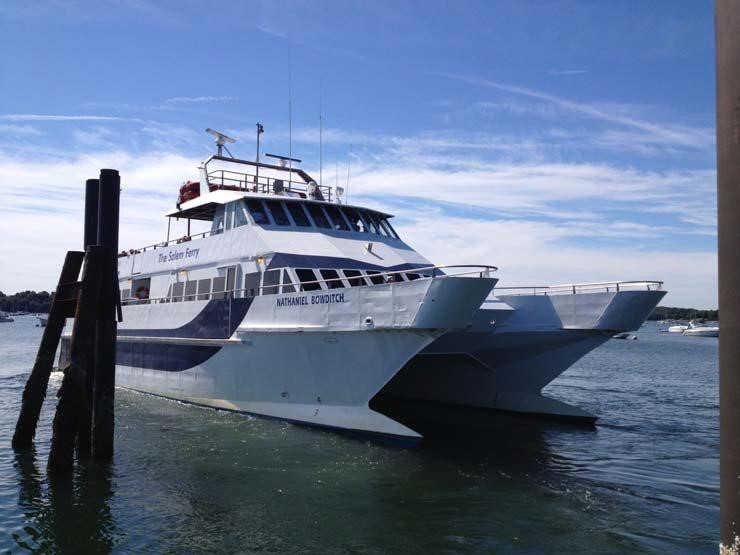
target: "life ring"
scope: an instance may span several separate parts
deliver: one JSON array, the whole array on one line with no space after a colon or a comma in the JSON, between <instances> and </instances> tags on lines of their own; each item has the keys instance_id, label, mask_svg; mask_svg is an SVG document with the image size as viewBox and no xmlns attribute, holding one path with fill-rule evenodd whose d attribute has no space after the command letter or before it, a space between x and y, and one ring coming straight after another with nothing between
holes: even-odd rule
<instances>
[{"instance_id":1,"label":"life ring","mask_svg":"<svg viewBox=\"0 0 740 555\"><path fill-rule=\"evenodd\" d=\"M149 297L149 289L145 286L141 286L136 289L135 295L136 299L142 300L150 298Z\"/></svg>"}]
</instances>

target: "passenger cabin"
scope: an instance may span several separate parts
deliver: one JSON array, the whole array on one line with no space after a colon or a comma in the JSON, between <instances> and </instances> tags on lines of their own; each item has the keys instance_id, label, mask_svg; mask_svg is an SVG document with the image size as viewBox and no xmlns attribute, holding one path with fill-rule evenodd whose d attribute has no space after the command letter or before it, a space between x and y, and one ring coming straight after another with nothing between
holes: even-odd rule
<instances>
[{"instance_id":1,"label":"passenger cabin","mask_svg":"<svg viewBox=\"0 0 740 555\"><path fill-rule=\"evenodd\" d=\"M190 230L190 220L211 222L210 231L185 236L141 249L120 253L119 258L132 259L130 276L120 271L122 304L181 302L323 290L381 284L396 281L409 281L432 275L432 270L425 272L418 268L429 268L430 264L402 242L389 220L393 216L379 211L332 201L333 192L330 187L318 185L305 171L284 165L277 165L213 156L204 163L200 173L200 182L188 182L182 187L177 206L167 217L187 220ZM155 250L188 243L196 250L196 243L206 245L217 236L223 237L242 226L252 226L271 231L314 233L355 240L372 253L373 243L379 242L412 255L414 262L387 268L346 258L344 266L322 267L315 264L295 265L298 256L283 256L275 252L257 253L247 246L241 254L239 263L223 267L215 263L164 272L143 274L135 271L137 257L154 256ZM307 240L303 253L310 255L311 240Z\"/></svg>"}]
</instances>

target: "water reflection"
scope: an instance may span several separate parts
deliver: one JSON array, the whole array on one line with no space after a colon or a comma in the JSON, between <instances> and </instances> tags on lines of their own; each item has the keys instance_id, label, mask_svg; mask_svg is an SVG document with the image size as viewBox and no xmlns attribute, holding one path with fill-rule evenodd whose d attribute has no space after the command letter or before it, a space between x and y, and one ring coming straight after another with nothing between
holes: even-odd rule
<instances>
[{"instance_id":1,"label":"water reflection","mask_svg":"<svg viewBox=\"0 0 740 555\"><path fill-rule=\"evenodd\" d=\"M17 532L12 535L17 547L29 550L37 550L64 553L111 553L116 531L110 508L110 502L113 492L111 469L85 461L80 462L73 477L47 477L45 472L39 470L36 450L28 451L16 452L14 464L19 486L18 507L28 520L22 530L29 536L24 537Z\"/></svg>"}]
</instances>

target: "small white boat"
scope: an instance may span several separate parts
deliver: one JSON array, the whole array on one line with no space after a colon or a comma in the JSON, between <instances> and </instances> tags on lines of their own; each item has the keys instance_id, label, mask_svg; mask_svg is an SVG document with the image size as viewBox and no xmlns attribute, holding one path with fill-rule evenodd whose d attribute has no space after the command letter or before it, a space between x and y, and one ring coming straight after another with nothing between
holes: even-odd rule
<instances>
[{"instance_id":1,"label":"small white boat","mask_svg":"<svg viewBox=\"0 0 740 555\"><path fill-rule=\"evenodd\" d=\"M684 336L691 336L714 337L719 337L719 326L696 325L692 322L690 322L689 326L683 333Z\"/></svg>"},{"instance_id":2,"label":"small white boat","mask_svg":"<svg viewBox=\"0 0 740 555\"><path fill-rule=\"evenodd\" d=\"M12 322L15 320L14 319L9 317L6 313L2 312L0 312L0 323L7 323Z\"/></svg>"},{"instance_id":3,"label":"small white boat","mask_svg":"<svg viewBox=\"0 0 740 555\"><path fill-rule=\"evenodd\" d=\"M689 327L688 325L673 325L675 326L671 326L668 328L668 332L675 333L682 333L686 331Z\"/></svg>"}]
</instances>

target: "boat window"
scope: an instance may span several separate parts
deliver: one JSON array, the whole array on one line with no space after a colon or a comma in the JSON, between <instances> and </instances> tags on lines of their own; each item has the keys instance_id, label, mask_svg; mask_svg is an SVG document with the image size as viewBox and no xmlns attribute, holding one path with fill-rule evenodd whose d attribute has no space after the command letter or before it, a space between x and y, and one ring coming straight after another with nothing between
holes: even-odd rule
<instances>
[{"instance_id":1,"label":"boat window","mask_svg":"<svg viewBox=\"0 0 740 555\"><path fill-rule=\"evenodd\" d=\"M264 272L263 276L263 280L262 295L269 295L278 293L280 276L280 270L269 270Z\"/></svg>"},{"instance_id":2,"label":"boat window","mask_svg":"<svg viewBox=\"0 0 740 555\"><path fill-rule=\"evenodd\" d=\"M278 201L269 200L264 202L272 216L273 219L277 225L290 225L290 221L284 209L282 204Z\"/></svg>"},{"instance_id":3,"label":"boat window","mask_svg":"<svg viewBox=\"0 0 740 555\"><path fill-rule=\"evenodd\" d=\"M372 213L369 213L370 217L372 218L376 225L378 230L378 234L381 235L387 235L386 231L382 226L380 221L380 217L376 214Z\"/></svg>"},{"instance_id":4,"label":"boat window","mask_svg":"<svg viewBox=\"0 0 740 555\"><path fill-rule=\"evenodd\" d=\"M243 202L241 201L235 204L234 227L238 227L243 226L248 224L248 219L245 212L246 209Z\"/></svg>"},{"instance_id":5,"label":"boat window","mask_svg":"<svg viewBox=\"0 0 740 555\"><path fill-rule=\"evenodd\" d=\"M260 277L261 277L259 272L254 272L252 273L247 273L245 276L244 289L245 287L245 297L253 297L259 294Z\"/></svg>"},{"instance_id":6,"label":"boat window","mask_svg":"<svg viewBox=\"0 0 740 555\"><path fill-rule=\"evenodd\" d=\"M287 269L283 269L282 282L282 293L292 293L296 291L296 290L291 277Z\"/></svg>"},{"instance_id":7,"label":"boat window","mask_svg":"<svg viewBox=\"0 0 740 555\"><path fill-rule=\"evenodd\" d=\"M223 232L224 224L224 207L218 207L212 224L211 230L212 234L218 234Z\"/></svg>"},{"instance_id":8,"label":"boat window","mask_svg":"<svg viewBox=\"0 0 740 555\"><path fill-rule=\"evenodd\" d=\"M379 271L371 270L367 270L366 272L369 278L373 284L381 284L385 283L383 276L379 275L380 273Z\"/></svg>"},{"instance_id":9,"label":"boat window","mask_svg":"<svg viewBox=\"0 0 740 555\"><path fill-rule=\"evenodd\" d=\"M300 202L287 202L286 205L296 225L304 227L311 225L309 220L304 210L304 208Z\"/></svg>"},{"instance_id":10,"label":"boat window","mask_svg":"<svg viewBox=\"0 0 740 555\"><path fill-rule=\"evenodd\" d=\"M229 267L226 271L226 290L229 297L233 297L233 291L235 290L236 280L236 267Z\"/></svg>"},{"instance_id":11,"label":"boat window","mask_svg":"<svg viewBox=\"0 0 740 555\"><path fill-rule=\"evenodd\" d=\"M122 301L125 301L129 299L131 291L130 289L125 289L121 291L121 297Z\"/></svg>"},{"instance_id":12,"label":"boat window","mask_svg":"<svg viewBox=\"0 0 740 555\"><path fill-rule=\"evenodd\" d=\"M321 289L321 285L318 283L309 283L317 280L314 270L310 269L297 269L296 274L301 283L301 290L306 291L312 291Z\"/></svg>"},{"instance_id":13,"label":"boat window","mask_svg":"<svg viewBox=\"0 0 740 555\"><path fill-rule=\"evenodd\" d=\"M367 231L367 225L363 222L361 218L358 209L346 207L343 209L352 230L356 232L363 232Z\"/></svg>"},{"instance_id":14,"label":"boat window","mask_svg":"<svg viewBox=\"0 0 740 555\"><path fill-rule=\"evenodd\" d=\"M179 302L183 300L182 298L184 287L184 282L177 282L172 285L172 302Z\"/></svg>"},{"instance_id":15,"label":"boat window","mask_svg":"<svg viewBox=\"0 0 740 555\"><path fill-rule=\"evenodd\" d=\"M140 302L149 299L150 295L150 278L142 278L138 279L134 279L132 283L132 287L133 295L134 299Z\"/></svg>"},{"instance_id":16,"label":"boat window","mask_svg":"<svg viewBox=\"0 0 740 555\"><path fill-rule=\"evenodd\" d=\"M324 208L331 221L333 229L342 230L349 230L349 227L342 214L338 206L334 205L326 205Z\"/></svg>"},{"instance_id":17,"label":"boat window","mask_svg":"<svg viewBox=\"0 0 740 555\"><path fill-rule=\"evenodd\" d=\"M333 289L344 288L344 285L339 276L337 271L332 269L325 269L320 271L323 280L333 280L331 281L327 281L326 285L328 289Z\"/></svg>"},{"instance_id":18,"label":"boat window","mask_svg":"<svg viewBox=\"0 0 740 555\"><path fill-rule=\"evenodd\" d=\"M363 286L365 285L365 282L360 271L358 270L344 270L343 272L345 277L348 281L350 287Z\"/></svg>"},{"instance_id":19,"label":"boat window","mask_svg":"<svg viewBox=\"0 0 740 555\"><path fill-rule=\"evenodd\" d=\"M197 300L208 300L210 296L211 280L209 279L202 279L198 281L198 295Z\"/></svg>"},{"instance_id":20,"label":"boat window","mask_svg":"<svg viewBox=\"0 0 740 555\"><path fill-rule=\"evenodd\" d=\"M323 228L330 228L332 227L329 223L323 211L321 206L317 204L307 204L306 207L314 222L318 227Z\"/></svg>"},{"instance_id":21,"label":"boat window","mask_svg":"<svg viewBox=\"0 0 740 555\"><path fill-rule=\"evenodd\" d=\"M386 235L390 237L394 237L394 234L391 232L389 224L385 218L379 218L379 222Z\"/></svg>"},{"instance_id":22,"label":"boat window","mask_svg":"<svg viewBox=\"0 0 740 555\"><path fill-rule=\"evenodd\" d=\"M225 206L225 229L227 230L232 229L233 225L233 221L234 203L227 203Z\"/></svg>"},{"instance_id":23,"label":"boat window","mask_svg":"<svg viewBox=\"0 0 740 555\"><path fill-rule=\"evenodd\" d=\"M214 277L213 280L213 286L212 291L213 289L212 299L222 299L226 296L224 292L226 283L226 277Z\"/></svg>"},{"instance_id":24,"label":"boat window","mask_svg":"<svg viewBox=\"0 0 740 555\"><path fill-rule=\"evenodd\" d=\"M260 200L256 199L248 199L246 202L249 211L255 224L260 225L266 225L270 223L266 214L265 209Z\"/></svg>"},{"instance_id":25,"label":"boat window","mask_svg":"<svg viewBox=\"0 0 740 555\"><path fill-rule=\"evenodd\" d=\"M185 301L190 301L195 300L195 295L197 291L197 281L193 280L194 281L189 281L185 282Z\"/></svg>"},{"instance_id":26,"label":"boat window","mask_svg":"<svg viewBox=\"0 0 740 555\"><path fill-rule=\"evenodd\" d=\"M420 279L421 276L417 273L406 273L405 275L409 282L410 281Z\"/></svg>"},{"instance_id":27,"label":"boat window","mask_svg":"<svg viewBox=\"0 0 740 555\"><path fill-rule=\"evenodd\" d=\"M377 222L368 211L362 211L362 214L369 227L369 231L374 234L379 234L379 231Z\"/></svg>"},{"instance_id":28,"label":"boat window","mask_svg":"<svg viewBox=\"0 0 740 555\"><path fill-rule=\"evenodd\" d=\"M392 236L396 238L396 239L400 239L399 235L390 223L389 219L384 217L383 222L387 227L389 230Z\"/></svg>"}]
</instances>

